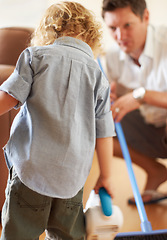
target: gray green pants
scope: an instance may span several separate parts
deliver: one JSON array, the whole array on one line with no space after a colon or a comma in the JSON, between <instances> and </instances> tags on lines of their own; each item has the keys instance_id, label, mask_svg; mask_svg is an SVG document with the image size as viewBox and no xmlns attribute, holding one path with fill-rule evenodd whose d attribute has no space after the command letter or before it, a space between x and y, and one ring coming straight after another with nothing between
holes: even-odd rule
<instances>
[{"instance_id":1,"label":"gray green pants","mask_svg":"<svg viewBox=\"0 0 167 240\"><path fill-rule=\"evenodd\" d=\"M19 179L15 171L10 170L10 172L6 190L6 199L2 211L2 229L1 240L38 240L40 235L46 230L46 240L53 240L57 239L68 240L85 240L85 227L84 220L83 207L82 203L83 189L74 197L70 199L61 199L53 198L41 195L33 191L25 186Z\"/></svg>"}]
</instances>

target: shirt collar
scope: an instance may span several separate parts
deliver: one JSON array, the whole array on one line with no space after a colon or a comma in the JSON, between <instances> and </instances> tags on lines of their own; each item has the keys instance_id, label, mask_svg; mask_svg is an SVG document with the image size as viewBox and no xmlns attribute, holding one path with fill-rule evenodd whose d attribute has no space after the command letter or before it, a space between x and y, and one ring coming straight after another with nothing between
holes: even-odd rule
<instances>
[{"instance_id":1,"label":"shirt collar","mask_svg":"<svg viewBox=\"0 0 167 240\"><path fill-rule=\"evenodd\" d=\"M120 59L121 61L125 60L128 56L126 53L121 50L120 53Z\"/></svg>"},{"instance_id":2,"label":"shirt collar","mask_svg":"<svg viewBox=\"0 0 167 240\"><path fill-rule=\"evenodd\" d=\"M154 46L154 27L152 25L148 25L147 32L146 41L144 49L142 55L144 55L148 57L153 58Z\"/></svg>"},{"instance_id":3,"label":"shirt collar","mask_svg":"<svg viewBox=\"0 0 167 240\"><path fill-rule=\"evenodd\" d=\"M54 44L58 45L62 45L71 47L76 48L84 52L91 57L94 57L93 54L92 50L88 44L81 40L71 37L65 36L66 37L61 37L55 40Z\"/></svg>"}]
</instances>

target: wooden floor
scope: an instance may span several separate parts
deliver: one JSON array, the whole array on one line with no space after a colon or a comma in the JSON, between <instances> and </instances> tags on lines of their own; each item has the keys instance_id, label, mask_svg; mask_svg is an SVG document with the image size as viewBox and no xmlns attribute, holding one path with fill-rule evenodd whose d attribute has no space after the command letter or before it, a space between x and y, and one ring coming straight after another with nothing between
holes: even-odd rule
<instances>
[{"instance_id":1,"label":"wooden floor","mask_svg":"<svg viewBox=\"0 0 167 240\"><path fill-rule=\"evenodd\" d=\"M127 204L127 199L133 196L133 194L125 162L124 160L117 158L113 158L113 183L115 196L113 200L113 204L119 206L123 212L124 218L124 223L121 232L127 232L142 231L140 226L141 222L139 216L136 206L131 206ZM146 212L148 219L151 223L153 230L167 229L167 200L165 200L158 204L149 205L145 206ZM88 194L93 186L96 180L98 170L98 166L97 162L96 155L95 155L92 169L86 183L85 188L84 197L84 201L86 201L88 197ZM146 177L145 172L134 164L133 167L137 182L140 191L141 193L145 185ZM158 190L162 192L167 192L167 181L160 186ZM163 160L163 162L167 167L167 160Z\"/></svg>"},{"instance_id":2,"label":"wooden floor","mask_svg":"<svg viewBox=\"0 0 167 240\"><path fill-rule=\"evenodd\" d=\"M125 161L118 158L113 158L113 182L115 197L113 200L113 204L119 206L123 212L124 218L124 223L121 232L130 232L141 231L140 223L141 223L137 209L135 206L129 206L127 203L127 199L133 195L132 190L127 171ZM153 230L167 229L167 199L161 203L148 206L145 206L146 211L148 219L151 223ZM95 153L91 171L84 188L84 195L83 200L84 206L95 183L97 178L98 178L99 170L96 155ZM146 177L145 173L140 169L136 166L133 165L133 167L137 181L139 189L142 192L145 183ZM159 187L159 191L167 192L167 181ZM45 234L43 233L40 238L40 240L44 240ZM167 165L167 160L163 160L163 164Z\"/></svg>"}]
</instances>

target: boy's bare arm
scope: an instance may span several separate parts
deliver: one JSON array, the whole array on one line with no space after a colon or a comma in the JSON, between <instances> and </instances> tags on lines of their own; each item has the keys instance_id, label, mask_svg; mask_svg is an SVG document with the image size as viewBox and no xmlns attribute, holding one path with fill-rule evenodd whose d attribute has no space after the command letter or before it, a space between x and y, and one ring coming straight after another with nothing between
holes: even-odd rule
<instances>
[{"instance_id":1,"label":"boy's bare arm","mask_svg":"<svg viewBox=\"0 0 167 240\"><path fill-rule=\"evenodd\" d=\"M18 100L17 100L13 97L7 93L3 91L0 91L0 115L2 115L7 112L9 111L18 104Z\"/></svg>"},{"instance_id":2,"label":"boy's bare arm","mask_svg":"<svg viewBox=\"0 0 167 240\"><path fill-rule=\"evenodd\" d=\"M100 187L104 187L111 196L112 197L113 197L112 178L112 167L113 149L113 140L110 136L109 138L100 138L96 139L96 150L99 164L100 170L100 175L95 187L95 191L97 194Z\"/></svg>"}]
</instances>

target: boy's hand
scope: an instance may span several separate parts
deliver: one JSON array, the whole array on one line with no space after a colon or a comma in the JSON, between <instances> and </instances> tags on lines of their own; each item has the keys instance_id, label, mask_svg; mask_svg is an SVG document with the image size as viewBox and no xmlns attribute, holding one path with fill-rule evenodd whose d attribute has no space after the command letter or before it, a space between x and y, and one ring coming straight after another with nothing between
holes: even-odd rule
<instances>
[{"instance_id":1,"label":"boy's hand","mask_svg":"<svg viewBox=\"0 0 167 240\"><path fill-rule=\"evenodd\" d=\"M98 194L100 188L103 187L105 188L108 193L111 197L112 198L114 197L112 185L112 181L111 177L105 178L101 176L100 175L99 179L98 179L96 184L94 188L96 194Z\"/></svg>"}]
</instances>

